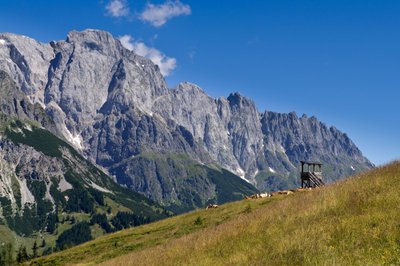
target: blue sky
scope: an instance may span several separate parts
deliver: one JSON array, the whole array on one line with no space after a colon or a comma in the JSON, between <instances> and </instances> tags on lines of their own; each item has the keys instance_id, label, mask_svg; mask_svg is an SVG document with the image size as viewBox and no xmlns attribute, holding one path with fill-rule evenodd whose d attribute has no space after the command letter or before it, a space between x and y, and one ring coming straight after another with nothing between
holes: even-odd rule
<instances>
[{"instance_id":1,"label":"blue sky","mask_svg":"<svg viewBox=\"0 0 400 266\"><path fill-rule=\"evenodd\" d=\"M199 85L213 97L228 96L230 92L238 91L244 95L254 99L260 110L286 112L295 111L299 114L314 115L327 124L335 126L348 134L368 158L378 165L400 157L400 103L400 0L273 0L247 1L225 0L169 1L114 0L56 1L0 0L0 32L12 32L26 35L44 42L64 39L68 31L95 28L109 31L116 37L125 36L126 45L160 62L171 87L182 81L189 81Z\"/></svg>"}]
</instances>

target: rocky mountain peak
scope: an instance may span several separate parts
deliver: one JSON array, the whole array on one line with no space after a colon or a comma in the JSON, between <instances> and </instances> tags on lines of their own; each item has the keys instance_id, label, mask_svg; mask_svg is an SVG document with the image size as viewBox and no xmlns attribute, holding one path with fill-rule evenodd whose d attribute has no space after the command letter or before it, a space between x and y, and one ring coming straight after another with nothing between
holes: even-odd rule
<instances>
[{"instance_id":1,"label":"rocky mountain peak","mask_svg":"<svg viewBox=\"0 0 400 266\"><path fill-rule=\"evenodd\" d=\"M112 33L110 33L106 31L95 29L86 29L82 31L71 30L67 35L67 42L71 42L78 41L78 42L85 41L94 41L100 43L105 43L114 42L115 40L111 34Z\"/></svg>"},{"instance_id":2,"label":"rocky mountain peak","mask_svg":"<svg viewBox=\"0 0 400 266\"><path fill-rule=\"evenodd\" d=\"M30 98L32 102L36 102L43 103L43 92L47 82L47 74L49 62L54 56L53 51L50 45L41 43L25 36L7 33L0 34L0 69L6 71L15 82L20 85L22 91Z\"/></svg>"},{"instance_id":3,"label":"rocky mountain peak","mask_svg":"<svg viewBox=\"0 0 400 266\"><path fill-rule=\"evenodd\" d=\"M229 103L231 109L235 112L240 112L245 109L248 109L252 111L250 112L254 112L254 111L258 113L257 108L253 100L250 99L241 95L240 93L236 92L231 94L230 94L227 99Z\"/></svg>"},{"instance_id":4,"label":"rocky mountain peak","mask_svg":"<svg viewBox=\"0 0 400 266\"><path fill-rule=\"evenodd\" d=\"M202 88L201 88L197 85L193 83L187 82L181 82L177 87L176 89L177 91L186 93L190 92L196 94L206 94Z\"/></svg>"},{"instance_id":5,"label":"rocky mountain peak","mask_svg":"<svg viewBox=\"0 0 400 266\"><path fill-rule=\"evenodd\" d=\"M99 30L88 29L83 31L72 31L68 33L67 38L65 42L73 45L75 49L81 49L80 53L81 52L89 52L100 53L104 55L111 56L120 57L125 52L127 52L125 48L123 48L119 40L113 38L111 34L107 32Z\"/></svg>"}]
</instances>

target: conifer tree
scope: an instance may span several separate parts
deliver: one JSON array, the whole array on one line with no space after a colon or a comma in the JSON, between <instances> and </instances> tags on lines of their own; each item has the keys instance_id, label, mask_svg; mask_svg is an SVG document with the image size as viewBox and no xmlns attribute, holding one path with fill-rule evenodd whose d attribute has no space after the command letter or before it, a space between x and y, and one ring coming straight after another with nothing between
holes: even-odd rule
<instances>
[{"instance_id":1,"label":"conifer tree","mask_svg":"<svg viewBox=\"0 0 400 266\"><path fill-rule=\"evenodd\" d=\"M37 252L38 250L37 242L35 241L32 248L33 254L33 258L36 258L38 254Z\"/></svg>"},{"instance_id":2,"label":"conifer tree","mask_svg":"<svg viewBox=\"0 0 400 266\"><path fill-rule=\"evenodd\" d=\"M17 257L17 261L18 263L22 263L28 260L29 258L28 254L27 253L26 247L21 245L18 250Z\"/></svg>"}]
</instances>

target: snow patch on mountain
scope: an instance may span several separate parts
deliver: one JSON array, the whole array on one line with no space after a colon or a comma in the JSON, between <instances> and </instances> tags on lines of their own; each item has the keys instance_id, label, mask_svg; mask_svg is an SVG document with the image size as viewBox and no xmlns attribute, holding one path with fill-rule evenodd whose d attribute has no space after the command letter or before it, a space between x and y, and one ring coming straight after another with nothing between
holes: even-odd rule
<instances>
[{"instance_id":1,"label":"snow patch on mountain","mask_svg":"<svg viewBox=\"0 0 400 266\"><path fill-rule=\"evenodd\" d=\"M241 167L237 167L239 168L236 168L235 174L237 175L242 179L249 183L251 182L249 180L245 178L245 174L246 174L242 168Z\"/></svg>"},{"instance_id":2,"label":"snow patch on mountain","mask_svg":"<svg viewBox=\"0 0 400 266\"><path fill-rule=\"evenodd\" d=\"M64 124L65 134L66 132L65 136L70 143L76 148L79 150L83 150L84 146L83 145L83 141L82 137L78 134L72 134Z\"/></svg>"},{"instance_id":3,"label":"snow patch on mountain","mask_svg":"<svg viewBox=\"0 0 400 266\"><path fill-rule=\"evenodd\" d=\"M276 172L273 168L269 167L268 166L269 171L273 173L277 173Z\"/></svg>"},{"instance_id":4,"label":"snow patch on mountain","mask_svg":"<svg viewBox=\"0 0 400 266\"><path fill-rule=\"evenodd\" d=\"M91 181L90 186L95 189L99 191L107 193L114 194L113 192L98 185Z\"/></svg>"}]
</instances>

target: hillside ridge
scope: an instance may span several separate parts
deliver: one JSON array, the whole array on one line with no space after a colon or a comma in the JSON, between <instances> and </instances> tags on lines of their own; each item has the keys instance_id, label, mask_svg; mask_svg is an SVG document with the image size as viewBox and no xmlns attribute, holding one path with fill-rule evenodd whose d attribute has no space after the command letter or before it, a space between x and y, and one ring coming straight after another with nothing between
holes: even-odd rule
<instances>
[{"instance_id":1,"label":"hillside ridge","mask_svg":"<svg viewBox=\"0 0 400 266\"><path fill-rule=\"evenodd\" d=\"M33 261L32 264L51 265L55 262L59 265L81 263L92 265L102 263L102 265L184 265L237 264L241 265L256 264L281 265L293 264L300 265L333 264L337 265L396 264L400 263L398 255L400 237L398 230L400 215L398 211L399 199L396 194L400 188L400 162L396 161L390 164L330 185L315 190L288 195L282 195L264 199L248 200L225 204L216 209L195 211L154 223L112 234L66 251Z\"/></svg>"}]
</instances>

